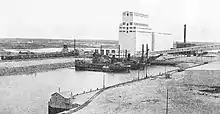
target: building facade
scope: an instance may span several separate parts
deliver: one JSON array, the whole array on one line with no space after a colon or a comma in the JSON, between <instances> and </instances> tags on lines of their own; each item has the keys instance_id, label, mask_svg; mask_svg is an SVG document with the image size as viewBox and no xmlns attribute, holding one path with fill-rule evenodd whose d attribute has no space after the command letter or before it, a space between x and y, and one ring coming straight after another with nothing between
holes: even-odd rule
<instances>
[{"instance_id":1,"label":"building facade","mask_svg":"<svg viewBox=\"0 0 220 114\"><path fill-rule=\"evenodd\" d=\"M173 34L167 33L153 32L151 27L150 25L149 16L147 15L134 12L124 11L122 17L122 23L120 23L119 30L119 43L121 51L127 50L127 52L132 54L132 55L140 53L140 52L142 49L142 43L145 47L148 43L148 47L149 51L155 51L168 50L172 48L173 46L173 40L171 36ZM144 46L144 50L146 50L146 46L145 48Z\"/></svg>"},{"instance_id":2,"label":"building facade","mask_svg":"<svg viewBox=\"0 0 220 114\"><path fill-rule=\"evenodd\" d=\"M122 22L119 27L119 40L120 50L122 50L122 51L126 50L133 55L133 54L137 53L137 52L142 50L142 44L148 44L148 47L151 48L152 46L152 35L151 29L149 25L149 16L147 15L134 12L125 11L124 13L123 11Z\"/></svg>"}]
</instances>

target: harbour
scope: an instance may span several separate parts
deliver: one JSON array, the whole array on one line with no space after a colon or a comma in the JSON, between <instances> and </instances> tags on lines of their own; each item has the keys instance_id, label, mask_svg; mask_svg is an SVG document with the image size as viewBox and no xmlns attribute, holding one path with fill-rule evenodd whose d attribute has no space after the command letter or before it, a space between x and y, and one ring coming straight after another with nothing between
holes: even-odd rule
<instances>
[{"instance_id":1,"label":"harbour","mask_svg":"<svg viewBox=\"0 0 220 114\"><path fill-rule=\"evenodd\" d=\"M103 1L99 0L91 1L87 0L81 1L58 1L54 0L48 1L27 1L5 2L1 2L0 35L0 114L132 114L220 114L220 43L218 30L220 29L218 21L220 19L216 14L212 15L217 10L218 6L214 1L210 2L200 1L161 1L163 0L155 1L151 0Z\"/></svg>"},{"instance_id":2,"label":"harbour","mask_svg":"<svg viewBox=\"0 0 220 114\"><path fill-rule=\"evenodd\" d=\"M0 113L47 113L48 109L47 104L51 94L58 90L59 88L63 91L71 91L75 94L80 93L84 91L88 91L91 89L102 88L103 74L102 72L91 72L87 71L81 72L77 72L73 69L69 69L60 69L52 71L33 74L29 75L9 76L1 76L1 84L0 89L1 93L5 93L0 95L1 105ZM106 86L108 86L123 82L137 78L137 71L132 71L128 74L122 74L106 73ZM159 72L164 72L164 67L158 66L149 67L149 75L157 74ZM145 75L145 71L140 71L140 77ZM168 70L173 68L166 67Z\"/></svg>"}]
</instances>

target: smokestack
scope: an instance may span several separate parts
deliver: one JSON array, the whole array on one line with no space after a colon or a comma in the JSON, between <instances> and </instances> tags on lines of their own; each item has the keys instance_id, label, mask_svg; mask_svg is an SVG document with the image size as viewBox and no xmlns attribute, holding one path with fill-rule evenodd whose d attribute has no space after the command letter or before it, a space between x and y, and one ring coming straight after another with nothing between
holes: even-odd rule
<instances>
[{"instance_id":1,"label":"smokestack","mask_svg":"<svg viewBox=\"0 0 220 114\"><path fill-rule=\"evenodd\" d=\"M184 43L186 43L186 23L184 26Z\"/></svg>"},{"instance_id":2,"label":"smokestack","mask_svg":"<svg viewBox=\"0 0 220 114\"><path fill-rule=\"evenodd\" d=\"M76 40L74 38L74 51L76 48Z\"/></svg>"},{"instance_id":3,"label":"smokestack","mask_svg":"<svg viewBox=\"0 0 220 114\"><path fill-rule=\"evenodd\" d=\"M102 49L102 44L100 47L100 54L103 55L104 55Z\"/></svg>"},{"instance_id":4,"label":"smokestack","mask_svg":"<svg viewBox=\"0 0 220 114\"><path fill-rule=\"evenodd\" d=\"M125 58L127 58L127 48L125 51Z\"/></svg>"},{"instance_id":5,"label":"smokestack","mask_svg":"<svg viewBox=\"0 0 220 114\"><path fill-rule=\"evenodd\" d=\"M153 31L152 33L152 51L154 51L155 45L155 36Z\"/></svg>"},{"instance_id":6,"label":"smokestack","mask_svg":"<svg viewBox=\"0 0 220 114\"><path fill-rule=\"evenodd\" d=\"M120 59L120 44L119 46L119 51L118 49L119 57Z\"/></svg>"}]
</instances>

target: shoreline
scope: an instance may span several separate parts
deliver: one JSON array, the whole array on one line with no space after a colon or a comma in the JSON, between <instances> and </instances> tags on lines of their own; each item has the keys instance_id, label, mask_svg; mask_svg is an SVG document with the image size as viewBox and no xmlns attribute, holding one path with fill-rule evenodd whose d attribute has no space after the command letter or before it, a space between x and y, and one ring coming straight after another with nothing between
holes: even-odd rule
<instances>
[{"instance_id":1,"label":"shoreline","mask_svg":"<svg viewBox=\"0 0 220 114\"><path fill-rule=\"evenodd\" d=\"M61 112L58 114L69 114L76 113L84 108L95 99L99 95L106 91L110 91L116 88L120 88L124 87L129 86L136 83L142 83L144 81L149 81L158 79L162 78L166 78L162 76L165 76L165 73L161 73L163 74L158 74L153 76L145 77L144 78L136 79L129 81L121 83L111 86L104 88L103 88L97 92L98 93L94 95L84 103L80 105L80 106L73 109L68 110L68 111ZM171 73L173 74L178 73L179 69L182 69L180 68L178 69L173 70L165 72L167 73ZM184 70L190 68L200 66L205 64L198 64L200 65L196 64L198 65L191 66L187 68L184 68Z\"/></svg>"},{"instance_id":2,"label":"shoreline","mask_svg":"<svg viewBox=\"0 0 220 114\"><path fill-rule=\"evenodd\" d=\"M75 59L84 59L82 58L52 58L50 59L35 60L23 61L18 61L4 62L0 62L0 76L20 75L25 74L31 74L40 72L44 72L57 69L73 67L75 66Z\"/></svg>"},{"instance_id":3,"label":"shoreline","mask_svg":"<svg viewBox=\"0 0 220 114\"><path fill-rule=\"evenodd\" d=\"M140 90L140 87L147 88L145 87L146 85L145 84L152 83L153 83L158 86L163 85L165 85L170 80L165 78L165 74L159 74L161 75L157 75L150 77L137 80L134 80L119 84L113 85L115 86L105 88L101 95L97 96L95 97L97 98L92 98L92 100L95 99L95 101L91 102L93 101L88 102L91 104L87 104L85 101L86 104L83 105L83 107L78 107L74 109L67 111L62 112L59 114L66 114L77 113L75 114L82 113L99 113L97 112L103 113L109 113L108 111L107 112L105 112L110 109L105 106L110 102L106 102L105 98L103 97L107 97L109 92L110 92L110 96L116 95L117 96L115 93L119 93L125 89L132 87L132 88L136 88L131 85L139 85L141 84L143 86L138 87ZM213 61L209 61L208 59L204 61L198 61L194 63L182 63L178 65L178 69L174 70L174 72L172 71L167 71L173 75L184 72L186 69L199 66L210 63L215 62ZM161 97L160 100L163 105L164 106L158 105L158 106L157 109L154 108L153 110L157 110L155 111L157 112L153 111L153 113L155 113L159 112L164 113L164 109L166 96ZM176 113L176 112L180 113L181 111L177 109L178 110L172 110L172 113ZM132 90L127 90L126 92L131 94L132 97L134 93L130 92ZM118 111L114 112L116 109L114 108L109 110L114 111L110 113L112 113L118 113ZM113 97L113 101L117 102L117 97ZM130 105L134 103L126 103L127 106L128 104L132 107L134 105ZM139 94L141 95L144 96L148 96L143 93ZM143 113L146 113L146 110L143 112L143 110L139 110L138 112L142 111ZM152 91L157 91L157 89L159 88L157 87ZM133 90L137 92L142 92L146 90L140 91L139 91ZM146 100L149 101L154 100L156 99L150 99ZM158 95L158 93L156 92L157 95L150 97L154 97ZM118 98L122 98L123 96L118 96L120 97ZM112 107L112 105L107 105L110 107ZM111 92L115 90L118 90L114 92ZM99 107L103 105L105 107ZM145 83L143 82L147 82L148 83L143 84ZM122 108L121 110L126 110ZM172 105L171 108L174 108ZM152 110L149 112L152 113ZM124 88L124 89L120 89L120 88ZM134 96L135 98L138 96ZM158 109L158 107L159 107L161 108ZM125 97L127 97L128 96L124 96ZM137 101L132 101L135 102ZM129 110L132 111L134 110Z\"/></svg>"}]
</instances>

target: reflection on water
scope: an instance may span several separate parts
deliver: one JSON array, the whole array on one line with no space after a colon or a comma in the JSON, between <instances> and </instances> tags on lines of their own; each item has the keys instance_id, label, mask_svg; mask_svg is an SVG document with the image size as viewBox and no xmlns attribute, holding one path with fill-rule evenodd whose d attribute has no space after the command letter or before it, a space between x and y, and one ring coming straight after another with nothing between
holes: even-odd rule
<instances>
[{"instance_id":1,"label":"reflection on water","mask_svg":"<svg viewBox=\"0 0 220 114\"><path fill-rule=\"evenodd\" d=\"M134 79L138 77L138 71L131 71L131 73L121 73L119 74L109 73L82 71L84 72L77 72L73 69L58 69L56 70L47 72L28 74L29 75L6 76L1 76L0 79L0 114L47 114L47 103L49 99L51 94L59 89L60 87L61 91L71 91L75 94L83 91L87 91L91 89L101 88L103 81L103 75L105 75L105 85L108 86L122 82ZM148 68L148 75L158 74L160 72L164 72L166 68L158 66L152 66ZM139 71L139 77L144 77L146 72L147 71ZM171 67L167 67L166 70L175 69Z\"/></svg>"}]
</instances>

